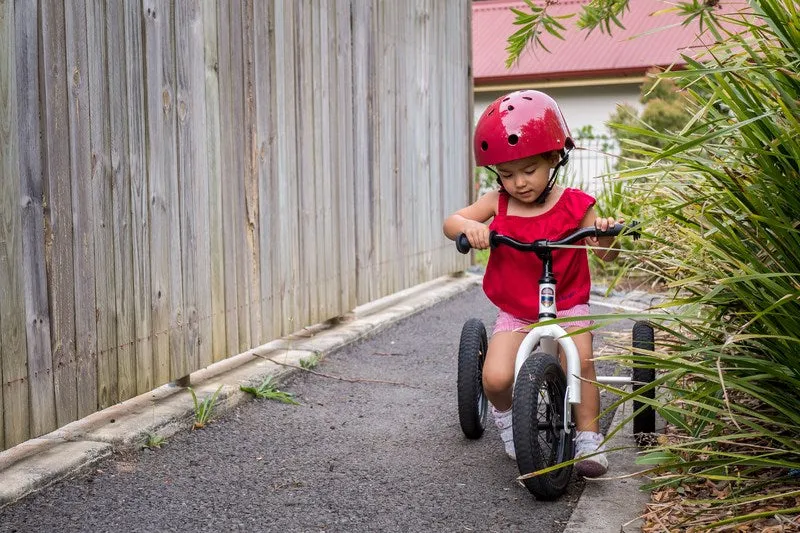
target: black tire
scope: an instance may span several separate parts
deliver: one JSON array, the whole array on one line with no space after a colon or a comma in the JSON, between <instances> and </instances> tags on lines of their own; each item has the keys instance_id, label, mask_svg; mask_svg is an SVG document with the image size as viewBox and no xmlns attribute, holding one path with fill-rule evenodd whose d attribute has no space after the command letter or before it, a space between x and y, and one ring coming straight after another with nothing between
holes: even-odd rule
<instances>
[{"instance_id":1,"label":"black tire","mask_svg":"<svg viewBox=\"0 0 800 533\"><path fill-rule=\"evenodd\" d=\"M655 411L652 406L634 399L633 404L634 412L646 405L642 411L633 417L633 431L635 440L639 446L649 445L653 439L655 431ZM635 354L637 350L654 351L654 329L647 321L639 321L634 324L632 335L632 347ZM632 390L636 391L655 380L655 368L634 368L632 376L633 383ZM641 394L644 398L655 399L655 389L651 389Z\"/></svg>"},{"instance_id":2,"label":"black tire","mask_svg":"<svg viewBox=\"0 0 800 533\"><path fill-rule=\"evenodd\" d=\"M468 439L479 439L484 433L488 407L488 401L483 391L482 382L482 370L488 346L486 328L479 319L471 318L463 326L460 339L458 358L458 405L459 419L462 430Z\"/></svg>"},{"instance_id":3,"label":"black tire","mask_svg":"<svg viewBox=\"0 0 800 533\"><path fill-rule=\"evenodd\" d=\"M574 458L574 431L572 427L564 428L564 404L566 392L566 378L558 359L548 354L538 353L532 355L524 362L514 386L513 407L513 435L519 473L524 475ZM572 465L538 476L522 480L524 485L538 500L554 500L566 491L571 477Z\"/></svg>"}]
</instances>

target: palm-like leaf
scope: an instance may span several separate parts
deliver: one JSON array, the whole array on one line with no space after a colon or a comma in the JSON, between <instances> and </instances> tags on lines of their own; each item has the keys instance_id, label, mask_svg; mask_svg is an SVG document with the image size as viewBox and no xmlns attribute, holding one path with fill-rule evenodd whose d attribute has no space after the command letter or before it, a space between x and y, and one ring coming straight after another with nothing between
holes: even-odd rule
<instances>
[{"instance_id":1,"label":"palm-like leaf","mask_svg":"<svg viewBox=\"0 0 800 533\"><path fill-rule=\"evenodd\" d=\"M721 39L701 61L690 60L686 71L664 73L681 85L693 117L681 132L656 131L629 122L618 129L638 139L629 145L639 164L622 172L621 178L638 185L637 197L647 193L647 204L640 207L650 228L653 246L639 257L643 269L664 279L676 297L662 310L671 313L671 319L660 323L662 341L658 353L627 356L632 363L660 368L660 395L654 402L663 416L682 430L684 437L667 441L643 459L656 487L689 479L705 479L731 483L730 495L708 505L716 506L751 503L747 492L771 493L773 498L797 491L795 474L800 468L800 300L800 78L800 12L791 0L754 0L747 16L714 17L713 12L704 12L705 21ZM742 513L740 520L756 519L756 514Z\"/></svg>"}]
</instances>

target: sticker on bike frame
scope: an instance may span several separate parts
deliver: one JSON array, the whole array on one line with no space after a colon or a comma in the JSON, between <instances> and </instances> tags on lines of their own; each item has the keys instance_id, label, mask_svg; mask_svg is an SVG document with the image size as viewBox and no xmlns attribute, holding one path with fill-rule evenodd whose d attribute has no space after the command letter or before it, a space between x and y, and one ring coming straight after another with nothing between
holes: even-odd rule
<instances>
[{"instance_id":1,"label":"sticker on bike frame","mask_svg":"<svg viewBox=\"0 0 800 533\"><path fill-rule=\"evenodd\" d=\"M546 287L541 290L540 303L541 307L546 307L548 308L553 306L555 301L555 293L553 289L549 287Z\"/></svg>"}]
</instances>

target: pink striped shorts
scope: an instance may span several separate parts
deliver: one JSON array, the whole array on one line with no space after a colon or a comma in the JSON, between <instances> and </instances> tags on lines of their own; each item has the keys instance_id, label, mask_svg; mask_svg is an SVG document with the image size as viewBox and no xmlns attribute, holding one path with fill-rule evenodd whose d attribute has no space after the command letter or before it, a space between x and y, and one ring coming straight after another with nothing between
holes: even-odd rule
<instances>
[{"instance_id":1,"label":"pink striped shorts","mask_svg":"<svg viewBox=\"0 0 800 533\"><path fill-rule=\"evenodd\" d=\"M524 331L530 325L535 322L518 318L501 310L499 310L493 333L509 331ZM557 318L563 318L577 316L584 316L590 314L590 308L588 304L579 304L569 309L561 311L557 311ZM595 323L591 320L577 320L568 322L558 323L562 328L577 327L589 327Z\"/></svg>"}]
</instances>

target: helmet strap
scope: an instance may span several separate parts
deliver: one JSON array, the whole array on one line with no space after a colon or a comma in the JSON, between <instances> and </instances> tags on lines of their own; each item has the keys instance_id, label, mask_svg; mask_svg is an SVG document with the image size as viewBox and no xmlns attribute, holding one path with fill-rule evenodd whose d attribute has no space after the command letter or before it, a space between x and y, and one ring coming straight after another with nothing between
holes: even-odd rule
<instances>
[{"instance_id":1,"label":"helmet strap","mask_svg":"<svg viewBox=\"0 0 800 533\"><path fill-rule=\"evenodd\" d=\"M567 164L569 160L569 156L571 149L567 149L564 154L553 169L547 184L545 188L542 192L533 202L540 205L544 203L555 184L559 169ZM501 189L503 188L499 173L493 168L488 165L484 167L494 174Z\"/></svg>"},{"instance_id":2,"label":"helmet strap","mask_svg":"<svg viewBox=\"0 0 800 533\"><path fill-rule=\"evenodd\" d=\"M539 205L544 204L548 196L555 184L559 169L568 163L570 150L567 150L553 169L551 175L545 188L539 196L533 202Z\"/></svg>"},{"instance_id":3,"label":"helmet strap","mask_svg":"<svg viewBox=\"0 0 800 533\"><path fill-rule=\"evenodd\" d=\"M495 169L488 165L483 167L491 172L495 175L496 181L501 189L503 189L502 182L499 174Z\"/></svg>"}]
</instances>

